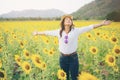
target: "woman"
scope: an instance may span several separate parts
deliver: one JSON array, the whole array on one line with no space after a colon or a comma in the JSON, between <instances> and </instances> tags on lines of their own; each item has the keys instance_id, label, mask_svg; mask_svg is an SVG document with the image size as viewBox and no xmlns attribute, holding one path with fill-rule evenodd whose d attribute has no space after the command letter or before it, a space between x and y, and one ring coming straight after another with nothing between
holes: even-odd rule
<instances>
[{"instance_id":1,"label":"woman","mask_svg":"<svg viewBox=\"0 0 120 80\"><path fill-rule=\"evenodd\" d=\"M64 15L63 17L62 15L61 22L61 26L60 24L61 28L60 29L51 31L37 32L33 32L33 35L46 35L57 36L59 40L59 50L61 55L60 56L60 65L61 69L62 69L66 72L67 76L67 80L69 80L69 73L70 71L71 75L72 80L77 80L78 73L79 69L79 65L78 56L76 51L77 49L78 39L79 35L83 33L93 29L96 28L107 25L111 23L110 21L103 21L102 23L88 26L86 27L78 28L74 28L73 21L73 17L70 15Z\"/></svg>"}]
</instances>

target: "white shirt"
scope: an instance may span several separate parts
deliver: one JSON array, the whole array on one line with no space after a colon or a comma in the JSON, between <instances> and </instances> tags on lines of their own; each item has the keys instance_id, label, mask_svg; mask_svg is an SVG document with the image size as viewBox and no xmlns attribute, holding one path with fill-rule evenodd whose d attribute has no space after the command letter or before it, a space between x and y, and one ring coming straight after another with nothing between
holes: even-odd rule
<instances>
[{"instance_id":1,"label":"white shirt","mask_svg":"<svg viewBox=\"0 0 120 80\"><path fill-rule=\"evenodd\" d=\"M48 31L42 32L46 35L57 36L59 41L59 51L65 54L69 54L75 52L77 50L78 44L78 39L79 35L92 29L93 29L93 25L90 25L90 26L79 28L73 28L67 35L64 30L62 33L62 37L61 38L59 32L60 34L60 29L56 30ZM66 34L67 36L68 34L68 43L67 44L64 42Z\"/></svg>"}]
</instances>

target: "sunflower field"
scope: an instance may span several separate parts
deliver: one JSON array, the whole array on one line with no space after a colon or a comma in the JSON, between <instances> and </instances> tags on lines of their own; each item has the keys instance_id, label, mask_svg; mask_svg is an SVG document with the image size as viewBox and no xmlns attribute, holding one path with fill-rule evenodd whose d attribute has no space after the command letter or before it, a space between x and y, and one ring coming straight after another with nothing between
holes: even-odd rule
<instances>
[{"instance_id":1,"label":"sunflower field","mask_svg":"<svg viewBox=\"0 0 120 80\"><path fill-rule=\"evenodd\" d=\"M64 71L60 69L59 62L59 58L60 54L58 48L58 41L57 37L41 35L42 36L33 36L32 33L33 31L37 31L54 30L60 28L60 21L1 21L0 24L0 80L66 80L66 74ZM78 47L77 51L79 59L79 73L78 80L119 80L120 78L120 22L112 22L112 24L107 26L105 26L95 29L89 31L80 35L78 41ZM82 27L101 22L102 21L74 21L75 26L78 27Z\"/></svg>"}]
</instances>

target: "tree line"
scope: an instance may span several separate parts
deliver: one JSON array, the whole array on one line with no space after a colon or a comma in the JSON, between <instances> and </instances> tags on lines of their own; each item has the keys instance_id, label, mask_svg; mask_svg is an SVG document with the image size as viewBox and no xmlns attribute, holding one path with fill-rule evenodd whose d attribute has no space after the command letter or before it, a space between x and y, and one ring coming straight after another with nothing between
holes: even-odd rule
<instances>
[{"instance_id":1,"label":"tree line","mask_svg":"<svg viewBox=\"0 0 120 80\"><path fill-rule=\"evenodd\" d=\"M58 17L50 18L46 18L36 17L38 18L30 17L25 17L11 18L2 18L1 16L0 21L17 21L21 20L19 21L32 20L60 20L62 18ZM107 14L105 17L101 18L97 18L97 20L105 19L115 21L117 22L120 21L120 11L114 11L112 12ZM74 18L74 20L80 20L79 16L78 18ZM88 18L84 18L84 20L91 20ZM73 15L73 17L74 17L74 16Z\"/></svg>"},{"instance_id":2,"label":"tree line","mask_svg":"<svg viewBox=\"0 0 120 80\"><path fill-rule=\"evenodd\" d=\"M24 17L12 18L2 18L1 16L0 21L20 21L33 20L37 20L35 21L40 20L60 20L60 18L59 17L53 18L46 18L34 17Z\"/></svg>"}]
</instances>

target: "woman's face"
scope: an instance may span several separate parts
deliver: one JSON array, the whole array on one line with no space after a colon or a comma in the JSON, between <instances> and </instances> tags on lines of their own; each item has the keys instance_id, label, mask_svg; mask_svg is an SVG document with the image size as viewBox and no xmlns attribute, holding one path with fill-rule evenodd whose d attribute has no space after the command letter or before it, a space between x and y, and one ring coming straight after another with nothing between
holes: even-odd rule
<instances>
[{"instance_id":1,"label":"woman's face","mask_svg":"<svg viewBox=\"0 0 120 80\"><path fill-rule=\"evenodd\" d=\"M71 26L72 24L72 20L68 17L67 16L64 20L64 26Z\"/></svg>"}]
</instances>

